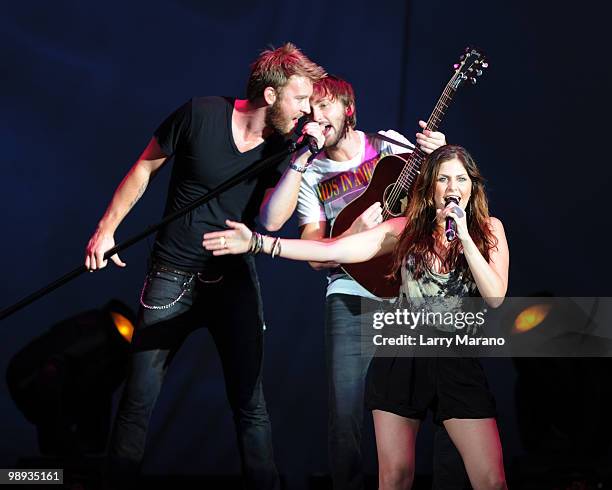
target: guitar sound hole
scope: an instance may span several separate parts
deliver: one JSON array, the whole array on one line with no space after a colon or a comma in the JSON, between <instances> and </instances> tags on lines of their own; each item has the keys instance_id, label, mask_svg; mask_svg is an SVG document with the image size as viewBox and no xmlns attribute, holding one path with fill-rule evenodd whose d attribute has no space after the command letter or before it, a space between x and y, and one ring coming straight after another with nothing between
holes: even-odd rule
<instances>
[{"instance_id":1,"label":"guitar sound hole","mask_svg":"<svg viewBox=\"0 0 612 490\"><path fill-rule=\"evenodd\" d=\"M386 210L387 217L397 217L403 215L407 204L407 198L406 193L395 184L390 184L385 190L383 195L385 212Z\"/></svg>"}]
</instances>

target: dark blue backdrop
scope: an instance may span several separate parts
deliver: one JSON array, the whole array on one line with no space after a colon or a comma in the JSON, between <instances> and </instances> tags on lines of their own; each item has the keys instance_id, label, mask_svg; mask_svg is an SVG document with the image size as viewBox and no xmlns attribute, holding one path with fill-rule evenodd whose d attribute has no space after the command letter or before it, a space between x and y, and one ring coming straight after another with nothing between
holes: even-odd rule
<instances>
[{"instance_id":1,"label":"dark blue backdrop","mask_svg":"<svg viewBox=\"0 0 612 490\"><path fill-rule=\"evenodd\" d=\"M584 0L577 9L522 0L511 2L468 1L464 2L344 1L279 2L174 0L145 2L17 2L5 8L0 23L1 83L2 200L3 218L1 303L4 307L81 263L84 246L119 181L146 144L158 122L191 95L242 94L249 64L265 46L291 40L328 70L353 82L358 98L358 126L367 131L395 128L414 140L417 118L427 118L461 51L469 42L482 48L490 57L490 68L478 86L459 92L442 128L450 141L470 148L489 181L492 212L504 221L511 251L510 295L522 295L547 288L559 295L610 295L605 256L596 261L595 252L606 248L604 219L610 175L607 153L601 150L607 143L607 90L611 85L604 40L607 25L596 1ZM323 361L322 316L325 277L302 264L260 259L268 329L265 381L280 469L298 487L309 473L326 471L326 392ZM224 396L219 363L206 331L195 333L175 361L153 419L145 471L168 473L236 473L239 468L232 427ZM117 297L136 307L149 245L140 243L122 255L130 266L80 278L2 323L0 372L18 349L65 317ZM18 457L37 454L35 432L11 402L4 384L0 401L0 466L10 467ZM500 405L500 421L507 461L522 452L516 429L512 390L514 375L509 362L500 361L490 377ZM117 239L123 239L160 218L169 172L165 169L120 228ZM428 433L420 439L419 471L428 471L431 452ZM372 441L368 439L369 471L374 472ZM293 221L281 232L285 236L296 235Z\"/></svg>"}]
</instances>

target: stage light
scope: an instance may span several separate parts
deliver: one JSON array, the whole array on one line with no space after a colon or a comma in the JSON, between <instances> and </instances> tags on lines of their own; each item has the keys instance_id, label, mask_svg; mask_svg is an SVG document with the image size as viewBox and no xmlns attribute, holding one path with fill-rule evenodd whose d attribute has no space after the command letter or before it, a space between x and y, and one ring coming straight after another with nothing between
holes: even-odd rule
<instances>
[{"instance_id":1,"label":"stage light","mask_svg":"<svg viewBox=\"0 0 612 490\"><path fill-rule=\"evenodd\" d=\"M612 407L612 385L608 382L612 364L612 341L609 330L595 318L601 301L597 298L573 298L555 297L551 294L538 293L517 302L517 309L508 318L508 326L512 332L513 363L517 371L515 391L516 411L519 435L526 453L518 459L514 474L529 482L547 478L551 474L579 479L598 472L608 464L604 461L612 439L612 424L608 415Z\"/></svg>"},{"instance_id":2,"label":"stage light","mask_svg":"<svg viewBox=\"0 0 612 490\"><path fill-rule=\"evenodd\" d=\"M59 322L28 344L12 358L7 369L7 382L11 395L17 406L28 420L36 426L40 452L45 455L69 456L102 453L105 449L111 425L112 396L125 377L131 337L133 332L134 314L126 305L117 300L112 300L102 308L83 312Z\"/></svg>"},{"instance_id":3,"label":"stage light","mask_svg":"<svg viewBox=\"0 0 612 490\"><path fill-rule=\"evenodd\" d=\"M120 313L112 311L111 310L110 314L117 330L121 335L127 342L131 342L132 337L134 328L133 324L130 320Z\"/></svg>"}]
</instances>

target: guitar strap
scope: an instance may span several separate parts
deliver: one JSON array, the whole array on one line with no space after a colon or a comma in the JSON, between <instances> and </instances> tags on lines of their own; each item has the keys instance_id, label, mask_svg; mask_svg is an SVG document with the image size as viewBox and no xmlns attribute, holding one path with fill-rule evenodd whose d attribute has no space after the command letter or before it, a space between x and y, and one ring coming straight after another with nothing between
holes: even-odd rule
<instances>
[{"instance_id":1,"label":"guitar strap","mask_svg":"<svg viewBox=\"0 0 612 490\"><path fill-rule=\"evenodd\" d=\"M391 144L405 148L409 150L414 151L415 147L414 145L405 143L386 136L379 133L368 133L367 136L371 138L376 138L391 143Z\"/></svg>"}]
</instances>

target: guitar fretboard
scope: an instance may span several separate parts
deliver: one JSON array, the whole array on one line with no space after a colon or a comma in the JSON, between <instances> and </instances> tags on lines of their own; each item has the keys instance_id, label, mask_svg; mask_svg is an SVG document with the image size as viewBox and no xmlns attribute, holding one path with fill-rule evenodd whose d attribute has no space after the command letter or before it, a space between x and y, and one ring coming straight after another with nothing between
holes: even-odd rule
<instances>
[{"instance_id":1,"label":"guitar fretboard","mask_svg":"<svg viewBox=\"0 0 612 490\"><path fill-rule=\"evenodd\" d=\"M422 164L426 155L417 145L414 150L410 155L397 181L399 189L397 193L399 197L409 191L419 173ZM449 81L437 102L427 122L426 130L437 131L445 114L446 109L448 108L456 92L454 85L455 80L458 74L455 74Z\"/></svg>"}]
</instances>

